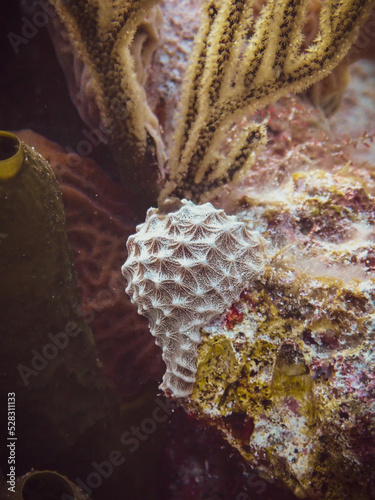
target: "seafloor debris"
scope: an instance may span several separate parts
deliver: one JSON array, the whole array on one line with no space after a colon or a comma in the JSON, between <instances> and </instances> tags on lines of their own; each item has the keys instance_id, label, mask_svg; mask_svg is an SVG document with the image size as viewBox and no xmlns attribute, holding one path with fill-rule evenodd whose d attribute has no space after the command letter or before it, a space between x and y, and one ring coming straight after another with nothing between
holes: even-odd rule
<instances>
[{"instance_id":1,"label":"seafloor debris","mask_svg":"<svg viewBox=\"0 0 375 500\"><path fill-rule=\"evenodd\" d=\"M252 230L254 223L274 246L274 256L271 264L251 286L244 290L235 308L244 318L228 325L233 309L203 328L203 342L199 348L197 378L192 396L185 401L185 407L192 413L209 421L223 432L228 441L267 478L287 484L298 497L337 499L360 497L369 500L374 493L375 427L375 238L374 234L375 200L361 181L344 172L336 174L316 170L308 173L295 173L283 187L242 199L243 212L238 215Z\"/></svg>"}]
</instances>

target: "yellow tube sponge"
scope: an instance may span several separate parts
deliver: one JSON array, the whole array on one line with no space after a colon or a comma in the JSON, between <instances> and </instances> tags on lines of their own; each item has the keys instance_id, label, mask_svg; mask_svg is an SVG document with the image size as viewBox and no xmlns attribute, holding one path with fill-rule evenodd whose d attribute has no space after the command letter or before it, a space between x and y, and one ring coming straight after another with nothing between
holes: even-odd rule
<instances>
[{"instance_id":1,"label":"yellow tube sponge","mask_svg":"<svg viewBox=\"0 0 375 500\"><path fill-rule=\"evenodd\" d=\"M18 172L22 166L23 162L23 150L20 142L18 138L14 135L8 132L0 131L0 180L5 180L14 177Z\"/></svg>"},{"instance_id":2,"label":"yellow tube sponge","mask_svg":"<svg viewBox=\"0 0 375 500\"><path fill-rule=\"evenodd\" d=\"M6 376L0 379L0 394L6 398L8 393L15 393L17 417L18 455L37 461L65 450L87 429L102 417L103 397L103 382L97 361L91 330L80 315L79 302L65 228L65 219L60 190L54 174L48 163L32 149L10 137L14 144L18 144L24 158L18 173L0 183L0 333L2 346L0 356L0 364Z\"/></svg>"}]
</instances>

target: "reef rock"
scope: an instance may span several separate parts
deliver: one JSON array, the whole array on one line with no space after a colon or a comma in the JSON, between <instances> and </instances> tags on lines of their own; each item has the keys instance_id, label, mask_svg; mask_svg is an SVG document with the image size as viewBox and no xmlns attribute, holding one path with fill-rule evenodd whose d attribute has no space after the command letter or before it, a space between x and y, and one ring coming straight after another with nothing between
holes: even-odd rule
<instances>
[{"instance_id":1,"label":"reef rock","mask_svg":"<svg viewBox=\"0 0 375 500\"><path fill-rule=\"evenodd\" d=\"M185 399L184 406L189 412L212 423L263 477L285 484L300 498L350 499L354 498L369 499L375 496L375 477L373 465L375 461L375 238L374 234L375 200L370 193L374 187L370 180L367 185L344 169L335 174L318 170L293 174L288 182L275 189L242 197L239 219L246 223L249 230L258 229L273 246L273 258L261 276L242 292L240 301L202 329L202 343L198 349L196 382L191 397Z\"/></svg>"}]
</instances>

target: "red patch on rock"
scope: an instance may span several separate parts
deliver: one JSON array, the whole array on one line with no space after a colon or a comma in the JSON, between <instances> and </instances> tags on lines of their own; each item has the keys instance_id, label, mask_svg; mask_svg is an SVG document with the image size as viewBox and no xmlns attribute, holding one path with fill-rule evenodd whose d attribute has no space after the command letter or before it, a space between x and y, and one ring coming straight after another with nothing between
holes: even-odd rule
<instances>
[{"instance_id":1,"label":"red patch on rock","mask_svg":"<svg viewBox=\"0 0 375 500\"><path fill-rule=\"evenodd\" d=\"M338 336L330 329L325 332L322 332L319 336L319 337L323 344L324 345L332 349L336 349L338 348L340 344L338 338Z\"/></svg>"},{"instance_id":2,"label":"red patch on rock","mask_svg":"<svg viewBox=\"0 0 375 500\"><path fill-rule=\"evenodd\" d=\"M222 418L224 426L230 429L230 434L234 436L235 438L240 440L242 448L248 446L250 438L254 431L254 421L249 415L237 413L233 413Z\"/></svg>"},{"instance_id":3,"label":"red patch on rock","mask_svg":"<svg viewBox=\"0 0 375 500\"><path fill-rule=\"evenodd\" d=\"M296 399L292 397L287 397L289 398L285 398L284 401L287 407L296 415L300 414L299 413L298 409L299 411L300 404Z\"/></svg>"},{"instance_id":4,"label":"red patch on rock","mask_svg":"<svg viewBox=\"0 0 375 500\"><path fill-rule=\"evenodd\" d=\"M313 373L312 378L314 380L317 378L322 378L327 380L328 379L332 377L334 373L334 370L331 364L328 360L320 360L318 359L313 361L312 366L311 364L310 369Z\"/></svg>"},{"instance_id":5,"label":"red patch on rock","mask_svg":"<svg viewBox=\"0 0 375 500\"><path fill-rule=\"evenodd\" d=\"M225 316L224 319L224 323L225 327L229 330L233 329L235 325L241 323L243 320L243 313L238 311L238 309L234 306L232 306L228 311Z\"/></svg>"}]
</instances>

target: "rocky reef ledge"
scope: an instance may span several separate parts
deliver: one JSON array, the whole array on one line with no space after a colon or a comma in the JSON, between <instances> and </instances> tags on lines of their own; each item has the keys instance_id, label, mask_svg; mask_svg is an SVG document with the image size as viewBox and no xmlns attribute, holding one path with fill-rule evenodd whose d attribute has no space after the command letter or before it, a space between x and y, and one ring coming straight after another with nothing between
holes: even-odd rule
<instances>
[{"instance_id":1,"label":"rocky reef ledge","mask_svg":"<svg viewBox=\"0 0 375 500\"><path fill-rule=\"evenodd\" d=\"M221 430L226 438L265 478L288 485L297 497L335 499L357 498L366 499L374 498L375 428L375 241L374 227L375 209L371 180L366 184L344 168L341 172L331 173L320 170L293 174L287 183L269 192L243 197L238 218L246 222L250 230L256 228L271 242L269 264L251 288L242 292L240 301L202 329L203 340L199 348L197 378L192 395L183 402L186 409Z\"/></svg>"}]
</instances>

